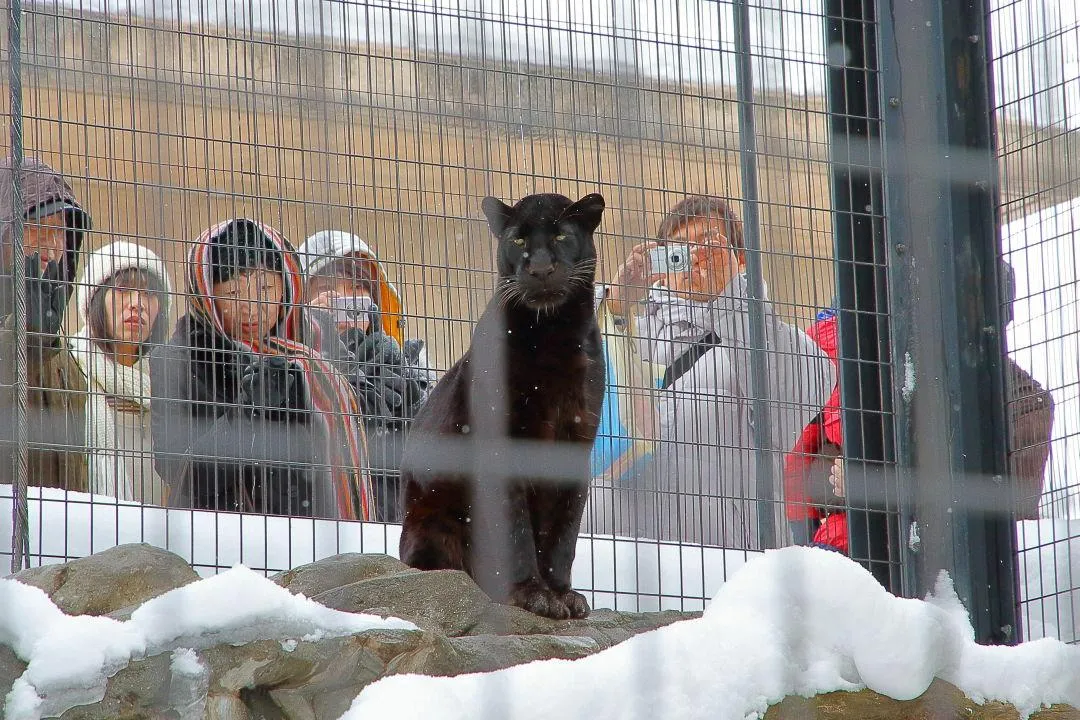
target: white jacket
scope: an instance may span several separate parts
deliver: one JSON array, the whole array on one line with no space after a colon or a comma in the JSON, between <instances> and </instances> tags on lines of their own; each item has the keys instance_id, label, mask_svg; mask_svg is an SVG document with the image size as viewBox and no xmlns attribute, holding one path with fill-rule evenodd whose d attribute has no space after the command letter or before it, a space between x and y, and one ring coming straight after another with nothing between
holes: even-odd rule
<instances>
[{"instance_id":1,"label":"white jacket","mask_svg":"<svg viewBox=\"0 0 1080 720\"><path fill-rule=\"evenodd\" d=\"M652 292L636 325L642 356L667 368L711 331L720 340L667 389L657 390L658 427L653 486L646 488L609 488L600 483L592 495L592 530L740 549L755 549L786 544L787 529L783 513L783 457L793 446L800 432L821 410L835 382L835 371L828 357L803 331L777 319L770 304L765 303L765 334L767 397L770 433L763 453L772 467L775 537L759 538L757 459L754 436L749 303L745 275L736 276L721 296L707 304L692 302L662 291Z\"/></svg>"},{"instance_id":2,"label":"white jacket","mask_svg":"<svg viewBox=\"0 0 1080 720\"><path fill-rule=\"evenodd\" d=\"M115 242L101 248L90 255L76 283L76 300L81 329L71 340L73 355L86 377L89 394L86 407L89 483L90 492L126 500L157 504L162 503L162 482L154 470L150 422L151 389L149 372L144 360L129 367L116 363L105 349L90 338L88 319L90 304L102 284L122 270L136 268L156 278L165 290L158 316L168 322L171 287L166 269L160 258L148 248L125 242Z\"/></svg>"}]
</instances>

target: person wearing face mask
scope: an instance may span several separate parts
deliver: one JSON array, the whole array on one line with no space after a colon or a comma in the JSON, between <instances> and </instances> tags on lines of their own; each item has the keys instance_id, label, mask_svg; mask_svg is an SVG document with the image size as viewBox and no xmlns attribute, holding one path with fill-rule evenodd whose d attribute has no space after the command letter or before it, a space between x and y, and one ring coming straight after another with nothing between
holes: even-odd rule
<instances>
[{"instance_id":1,"label":"person wearing face mask","mask_svg":"<svg viewBox=\"0 0 1080 720\"><path fill-rule=\"evenodd\" d=\"M363 429L356 421L359 409L353 387L316 348L316 334L303 307L303 275L297 254L285 238L268 225L248 219L233 219L206 229L192 246L187 261L188 313L181 318L169 343L151 353L152 429L156 468L166 486L169 506L352 520L374 519Z\"/></svg>"},{"instance_id":2,"label":"person wearing face mask","mask_svg":"<svg viewBox=\"0 0 1080 720\"><path fill-rule=\"evenodd\" d=\"M84 237L90 227L90 218L77 201L70 185L61 174L39 161L28 158L21 163L22 207L13 207L11 190L16 180L10 158L0 161L0 274L0 484L13 484L16 448L12 418L16 408L16 350L13 273L14 225L21 215L25 277L23 292L25 307L27 402L26 435L28 439L27 478L30 485L84 492L88 490L85 427L86 384L62 324Z\"/></svg>"},{"instance_id":3,"label":"person wearing face mask","mask_svg":"<svg viewBox=\"0 0 1080 720\"><path fill-rule=\"evenodd\" d=\"M827 355L799 329L778 319L769 302L764 303L770 418L766 455L773 464L776 536L762 537L759 531L757 478L751 378L750 313L741 221L723 198L692 195L676 204L661 222L656 241L637 245L616 275L606 300L614 313L626 318L644 359L664 368L657 392L656 439L653 470L644 487L628 489L599 485L592 492L593 531L752 550L779 546L791 542L782 510L782 458L807 422L820 412L836 375ZM601 506L625 510L602 511Z\"/></svg>"},{"instance_id":4,"label":"person wearing face mask","mask_svg":"<svg viewBox=\"0 0 1080 720\"><path fill-rule=\"evenodd\" d=\"M113 242L91 253L76 283L76 307L82 327L71 340L73 353L90 389L86 415L86 433L89 450L90 492L154 505L162 502L162 482L154 470L150 424L151 385L145 361L151 348L165 341L168 331L171 285L163 262L151 249L127 242Z\"/></svg>"},{"instance_id":5,"label":"person wearing face mask","mask_svg":"<svg viewBox=\"0 0 1080 720\"><path fill-rule=\"evenodd\" d=\"M306 305L322 332L322 348L354 386L360 402L362 419L368 443L377 519L388 522L400 522L400 464L409 424L434 384L434 375L427 365L423 341L404 339L403 311L400 296L371 248L358 236L342 231L320 231L310 236L297 248L306 276Z\"/></svg>"}]
</instances>

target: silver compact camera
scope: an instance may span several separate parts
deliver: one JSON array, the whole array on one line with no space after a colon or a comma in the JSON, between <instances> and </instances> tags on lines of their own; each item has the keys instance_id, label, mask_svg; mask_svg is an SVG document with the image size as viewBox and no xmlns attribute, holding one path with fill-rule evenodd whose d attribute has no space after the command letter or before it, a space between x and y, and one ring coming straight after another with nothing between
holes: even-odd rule
<instances>
[{"instance_id":1,"label":"silver compact camera","mask_svg":"<svg viewBox=\"0 0 1080 720\"><path fill-rule=\"evenodd\" d=\"M331 302L330 313L335 323L340 325L345 324L358 324L369 320L369 313L377 307L374 300L367 295L357 296L334 297Z\"/></svg>"},{"instance_id":2,"label":"silver compact camera","mask_svg":"<svg viewBox=\"0 0 1080 720\"><path fill-rule=\"evenodd\" d=\"M654 248L649 251L649 274L685 273L691 270L691 253L689 244L668 244Z\"/></svg>"}]
</instances>

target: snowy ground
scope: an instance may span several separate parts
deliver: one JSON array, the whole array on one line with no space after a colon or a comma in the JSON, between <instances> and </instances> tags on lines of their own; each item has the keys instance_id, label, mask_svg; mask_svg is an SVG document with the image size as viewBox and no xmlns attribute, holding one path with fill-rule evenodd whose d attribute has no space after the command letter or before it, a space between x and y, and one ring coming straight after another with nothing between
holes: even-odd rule
<instances>
[{"instance_id":1,"label":"snowy ground","mask_svg":"<svg viewBox=\"0 0 1080 720\"><path fill-rule=\"evenodd\" d=\"M11 647L29 665L0 707L4 709L0 716L14 720L29 720L56 715L77 704L95 703L104 696L106 679L131 661L172 651L174 668L191 674L202 672L192 651L224 643L244 643L262 639L307 640L347 635L375 628L415 629L414 625L403 620L335 611L293 594L240 565L215 576L172 591L144 603L126 622L105 617L69 616L60 611L42 590L0 577L0 642Z\"/></svg>"},{"instance_id":2,"label":"snowy ground","mask_svg":"<svg viewBox=\"0 0 1080 720\"><path fill-rule=\"evenodd\" d=\"M144 542L177 553L205 577L240 563L259 571L275 573L344 552L386 553L397 556L400 525L345 522L200 511L174 510L123 503L107 497L30 487L31 565L60 563L125 543ZM599 536L580 537L573 572L574 586L586 593L592 606L639 611L667 609L701 610L730 573L745 563L747 552ZM10 566L11 486L0 485L0 575Z\"/></svg>"},{"instance_id":3,"label":"snowy ground","mask_svg":"<svg viewBox=\"0 0 1080 720\"><path fill-rule=\"evenodd\" d=\"M260 572L279 572L343 552L387 553L396 556L400 526L371 523L343 523L306 519L174 510L119 503L111 499L47 489L30 488L31 560L33 565L57 563L91 554L123 543L144 542L169 550L186 559L204 577L241 563ZM702 609L728 579L754 555L746 552L599 536L580 537L573 573L574 586L585 593L593 607L641 611L664 609ZM1018 523L1023 627L1026 638L1054 637L1067 642L1080 642L1080 520L1043 520ZM0 574L10 565L11 488L0 484Z\"/></svg>"},{"instance_id":4,"label":"snowy ground","mask_svg":"<svg viewBox=\"0 0 1080 720\"><path fill-rule=\"evenodd\" d=\"M936 676L952 683L976 701L997 700L1012 703L1024 714L1050 703L1080 704L1080 648L1045 639L1010 648L976 646L971 625L946 576L940 579L933 598L923 601L892 597L861 567L836 553L808 548L787 548L753 559L721 588L702 619L682 622L632 639L596 655L575 661L543 661L492 673L446 678L402 676L383 679L361 692L344 720L378 717L433 720L585 718L596 720L663 717L678 720L741 720L763 714L767 706L791 694L806 695L867 687L899 700L917 698Z\"/></svg>"},{"instance_id":5,"label":"snowy ground","mask_svg":"<svg viewBox=\"0 0 1080 720\"><path fill-rule=\"evenodd\" d=\"M497 672L446 678L396 675L361 691L344 720L384 717L407 720L587 718L593 720L664 717L670 720L742 720L789 695L869 688L902 701L919 696L936 676L953 683L976 701L1001 700L1029 713L1044 704L1067 703L1080 708L1080 648L1045 638L1012 648L976 646L966 613L944 575L928 601L900 599L888 594L862 567L836 553L807 548L788 548L753 558L722 587L701 619L686 621L644 634L596 655L576 661L542 661ZM410 628L404 621L337 612L291 594L240 566L146 602L126 623L99 617L63 615L41 590L0 578L0 639L30 664L6 699L4 718L32 720L73 704L101 698L106 677L133 658L172 651L175 669L197 674L201 670L192 650L220 643L264 639L293 640L353 633L377 627Z\"/></svg>"}]
</instances>

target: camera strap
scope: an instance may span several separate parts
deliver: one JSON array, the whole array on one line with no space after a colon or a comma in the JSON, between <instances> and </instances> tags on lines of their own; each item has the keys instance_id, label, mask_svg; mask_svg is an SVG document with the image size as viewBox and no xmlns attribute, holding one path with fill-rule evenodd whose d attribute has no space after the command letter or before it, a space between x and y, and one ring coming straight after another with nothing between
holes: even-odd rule
<instances>
[{"instance_id":1,"label":"camera strap","mask_svg":"<svg viewBox=\"0 0 1080 720\"><path fill-rule=\"evenodd\" d=\"M666 369L662 380L661 389L669 389L677 380L690 371L694 364L711 349L720 345L720 338L711 330L709 333L697 341L686 351L674 360Z\"/></svg>"}]
</instances>

